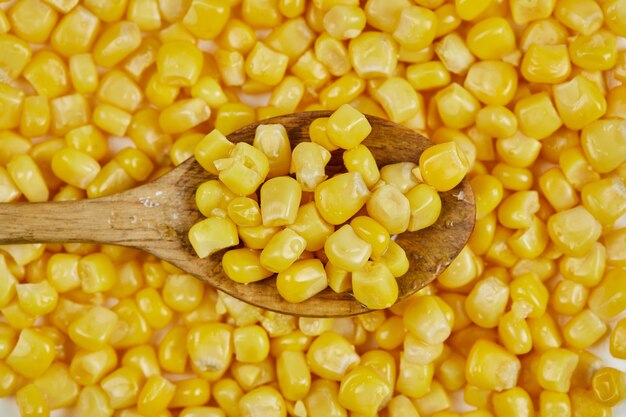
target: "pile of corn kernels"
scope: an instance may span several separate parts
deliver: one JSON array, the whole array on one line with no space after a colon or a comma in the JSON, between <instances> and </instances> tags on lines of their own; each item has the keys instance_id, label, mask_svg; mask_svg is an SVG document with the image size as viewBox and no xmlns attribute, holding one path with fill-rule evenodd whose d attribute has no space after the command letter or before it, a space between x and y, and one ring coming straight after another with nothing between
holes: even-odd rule
<instances>
[{"instance_id":1,"label":"pile of corn kernels","mask_svg":"<svg viewBox=\"0 0 626 417\"><path fill-rule=\"evenodd\" d=\"M346 102L365 114L380 116L422 132L436 143L453 141L465 152L477 203L477 223L468 245L439 279L402 304L353 318L323 319L287 316L258 309L218 292L168 264L132 249L88 244L8 245L0 247L0 397L14 396L23 417L46 416L54 409L73 408L77 416L283 417L430 417L606 417L626 395L626 375L588 351L605 342L615 359L626 360L626 355L626 270L626 52L619 47L626 33L626 0L238 0L82 0L19 0L0 3L0 202L70 200L110 195L158 177L194 154L194 147L215 127L226 135L254 121L297 111L338 108Z\"/></svg>"}]
</instances>

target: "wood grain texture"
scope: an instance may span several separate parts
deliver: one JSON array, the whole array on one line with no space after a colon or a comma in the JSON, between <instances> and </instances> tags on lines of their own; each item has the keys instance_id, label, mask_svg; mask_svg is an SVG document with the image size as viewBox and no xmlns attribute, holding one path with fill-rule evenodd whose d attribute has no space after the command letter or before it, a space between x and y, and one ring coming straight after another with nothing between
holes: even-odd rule
<instances>
[{"instance_id":1,"label":"wood grain texture","mask_svg":"<svg viewBox=\"0 0 626 417\"><path fill-rule=\"evenodd\" d=\"M221 266L222 251L202 260L195 255L187 237L188 229L203 216L196 210L194 194L199 184L213 178L191 157L168 174L154 181L122 193L96 199L64 202L0 204L0 243L29 243L80 242L116 244L140 249L167 261L230 295L263 308L285 313L320 317L349 316L369 311L349 293L337 294L328 289L313 298L298 304L292 304L282 299L275 289L274 278L246 285L235 283L223 274ZM399 279L399 301L408 297L435 279L458 254L468 240L475 221L474 197L468 182L465 180L454 189L441 194L442 212L437 222L427 229L399 235L396 242L405 249L410 261L410 271ZM374 129L364 143L372 152L379 166L406 161L417 162L422 151L433 144L426 138L409 129L377 117L367 116ZM299 142L308 141L308 126L314 118L330 116L330 112L306 112L277 117L247 126L228 136L232 142L252 142L258 124L280 123L285 126L293 147ZM327 169L329 176L343 169L340 151L335 151Z\"/></svg>"}]
</instances>

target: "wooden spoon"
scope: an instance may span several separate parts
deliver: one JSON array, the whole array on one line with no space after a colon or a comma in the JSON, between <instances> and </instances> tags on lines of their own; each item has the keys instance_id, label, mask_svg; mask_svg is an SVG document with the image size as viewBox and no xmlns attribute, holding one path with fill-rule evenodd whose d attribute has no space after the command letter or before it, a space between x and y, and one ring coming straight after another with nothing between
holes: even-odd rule
<instances>
[{"instance_id":1,"label":"wooden spoon","mask_svg":"<svg viewBox=\"0 0 626 417\"><path fill-rule=\"evenodd\" d=\"M256 306L283 313L323 317L349 316L369 311L349 293L337 294L328 288L311 299L295 304L283 300L276 290L275 277L245 285L236 283L224 275L221 265L222 251L204 259L198 258L190 245L187 234L191 226L202 218L195 205L195 192L200 183L215 178L197 163L194 158L190 158L167 174L154 181L124 192L96 199L46 203L20 203L0 204L0 244L19 243L67 243L74 242L115 244L140 249L166 261L222 291ZM475 222L474 196L466 179L454 189L441 194L442 210L438 221L431 227L415 232L398 235L396 242L406 250L410 263L409 272L398 279L400 301L408 297L435 279L452 261L467 242ZM405 127L374 116L367 116L373 128L372 133L364 142L374 155L379 166L406 161L417 162L423 150L433 144L425 137ZM316 118L329 116L330 112L317 111L286 115L251 124L229 135L231 141L252 143L258 124L280 123L285 126L292 145L309 140L308 125ZM343 169L341 155L335 152L326 170L330 176Z\"/></svg>"}]
</instances>

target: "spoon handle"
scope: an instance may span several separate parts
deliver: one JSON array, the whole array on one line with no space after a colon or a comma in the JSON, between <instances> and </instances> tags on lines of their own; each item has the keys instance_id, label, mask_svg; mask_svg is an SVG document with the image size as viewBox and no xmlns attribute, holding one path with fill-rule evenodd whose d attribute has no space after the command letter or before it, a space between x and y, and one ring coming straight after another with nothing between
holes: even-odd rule
<instances>
[{"instance_id":1,"label":"spoon handle","mask_svg":"<svg viewBox=\"0 0 626 417\"><path fill-rule=\"evenodd\" d=\"M142 247L150 241L160 238L157 228L148 227L150 222L146 222L146 207L132 198L126 192L112 196L93 200L86 200L39 203L12 203L0 204L0 244L21 243L70 243L74 242L91 243L106 243L137 247Z\"/></svg>"}]
</instances>

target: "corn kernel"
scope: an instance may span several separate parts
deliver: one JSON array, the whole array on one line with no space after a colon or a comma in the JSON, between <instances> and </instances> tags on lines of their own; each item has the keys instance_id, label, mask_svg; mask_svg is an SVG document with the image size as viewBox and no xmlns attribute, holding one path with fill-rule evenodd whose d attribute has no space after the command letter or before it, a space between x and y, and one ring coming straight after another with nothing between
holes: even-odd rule
<instances>
[{"instance_id":1,"label":"corn kernel","mask_svg":"<svg viewBox=\"0 0 626 417\"><path fill-rule=\"evenodd\" d=\"M497 326L499 319L503 314L507 304L509 296L509 289L507 285L497 278L493 277L488 277L477 282L474 287L469 293L465 303L466 312L472 321L482 327L487 328L492 328Z\"/></svg>"},{"instance_id":2,"label":"corn kernel","mask_svg":"<svg viewBox=\"0 0 626 417\"><path fill-rule=\"evenodd\" d=\"M27 137L44 136L48 131L50 123L50 110L48 100L42 96L29 96L24 99L22 112L20 122L20 133Z\"/></svg>"},{"instance_id":3,"label":"corn kernel","mask_svg":"<svg viewBox=\"0 0 626 417\"><path fill-rule=\"evenodd\" d=\"M317 259L308 259L306 260L297 261L285 270L278 273L276 283L278 291L283 298L290 302L295 303L303 301L313 296L327 287L327 279L323 264Z\"/></svg>"},{"instance_id":4,"label":"corn kernel","mask_svg":"<svg viewBox=\"0 0 626 417\"><path fill-rule=\"evenodd\" d=\"M24 69L23 74L24 78L31 84L38 94L52 98L67 94L69 87L69 83L67 77L67 67L61 58L53 52L43 50L36 53Z\"/></svg>"},{"instance_id":5,"label":"corn kernel","mask_svg":"<svg viewBox=\"0 0 626 417\"><path fill-rule=\"evenodd\" d=\"M519 359L495 343L485 340L478 340L471 349L467 359L466 372L466 376L468 383L485 389L500 391L513 388L517 382L521 366Z\"/></svg>"},{"instance_id":6,"label":"corn kernel","mask_svg":"<svg viewBox=\"0 0 626 417\"><path fill-rule=\"evenodd\" d=\"M260 258L261 265L265 268L273 272L283 272L295 262L296 262L306 247L306 240L291 229L285 229L274 235L269 241L261 253Z\"/></svg>"},{"instance_id":7,"label":"corn kernel","mask_svg":"<svg viewBox=\"0 0 626 417\"><path fill-rule=\"evenodd\" d=\"M542 354L538 365L537 374L538 381L542 388L557 392L569 392L570 380L575 369L578 363L578 355L574 352L561 348L554 348L546 351Z\"/></svg>"},{"instance_id":8,"label":"corn kernel","mask_svg":"<svg viewBox=\"0 0 626 417\"><path fill-rule=\"evenodd\" d=\"M0 105L3 109L3 113L0 117L0 129L11 129L19 126L24 99L24 93L21 91L6 84L0 83Z\"/></svg>"},{"instance_id":9,"label":"corn kernel","mask_svg":"<svg viewBox=\"0 0 626 417\"><path fill-rule=\"evenodd\" d=\"M106 393L99 385L86 387L82 390L76 404L76 412L81 415L85 414L89 414L95 417L105 417L113 415L114 410L111 407L109 399Z\"/></svg>"},{"instance_id":10,"label":"corn kernel","mask_svg":"<svg viewBox=\"0 0 626 417\"><path fill-rule=\"evenodd\" d=\"M327 11L324 16L323 23L325 31L335 38L341 40L351 39L356 37L361 33L365 26L366 22L366 16L364 11L358 7L353 5L336 5Z\"/></svg>"},{"instance_id":11,"label":"corn kernel","mask_svg":"<svg viewBox=\"0 0 626 417\"><path fill-rule=\"evenodd\" d=\"M83 315L71 323L68 330L68 334L71 340L79 346L88 350L95 350L103 348L111 338L118 320L117 315L110 310L98 306L92 308Z\"/></svg>"},{"instance_id":12,"label":"corn kernel","mask_svg":"<svg viewBox=\"0 0 626 417\"><path fill-rule=\"evenodd\" d=\"M20 415L24 417L43 417L48 416L50 412L48 402L42 390L33 383L25 385L16 392L16 402L20 411Z\"/></svg>"},{"instance_id":13,"label":"corn kernel","mask_svg":"<svg viewBox=\"0 0 626 417\"><path fill-rule=\"evenodd\" d=\"M583 1L559 0L556 5L554 12L555 17L564 25L576 32L588 35L596 31L602 26L604 19L600 5L592 1Z\"/></svg>"},{"instance_id":14,"label":"corn kernel","mask_svg":"<svg viewBox=\"0 0 626 417\"><path fill-rule=\"evenodd\" d=\"M571 346L580 349L584 349L592 345L602 337L606 331L607 327L600 317L590 310L586 309L576 315L567 323L563 329L563 335L566 342Z\"/></svg>"},{"instance_id":15,"label":"corn kernel","mask_svg":"<svg viewBox=\"0 0 626 417\"><path fill-rule=\"evenodd\" d=\"M357 300L368 308L373 309L382 309L390 307L397 300L398 294L398 285L396 280L386 265L381 262L367 262L361 270L352 272L352 288L354 295Z\"/></svg>"},{"instance_id":16,"label":"corn kernel","mask_svg":"<svg viewBox=\"0 0 626 417\"><path fill-rule=\"evenodd\" d=\"M250 249L242 248L240 249L234 249L226 252L222 259L222 265L227 276L237 282L242 283L246 283L258 281L266 278L274 274L262 266L260 262L260 253Z\"/></svg>"},{"instance_id":17,"label":"corn kernel","mask_svg":"<svg viewBox=\"0 0 626 417\"><path fill-rule=\"evenodd\" d=\"M24 196L31 202L40 202L47 201L49 197L49 190L43 178L41 171L38 167L35 162L29 155L15 155L8 163L6 169L11 179Z\"/></svg>"},{"instance_id":18,"label":"corn kernel","mask_svg":"<svg viewBox=\"0 0 626 417\"><path fill-rule=\"evenodd\" d=\"M388 77L392 75L397 65L397 49L394 41L390 35L380 32L364 32L350 41L348 55L353 68L359 77L367 79L381 77Z\"/></svg>"},{"instance_id":19,"label":"corn kernel","mask_svg":"<svg viewBox=\"0 0 626 417\"><path fill-rule=\"evenodd\" d=\"M623 159L624 135L626 135L623 122L615 120L598 120L587 125L582 131L581 142L583 151L593 169L599 173L606 173L616 168L621 164Z\"/></svg>"},{"instance_id":20,"label":"corn kernel","mask_svg":"<svg viewBox=\"0 0 626 417\"><path fill-rule=\"evenodd\" d=\"M100 36L94 46L93 51L93 57L96 64L106 67L112 67L118 64L140 46L141 42L141 35L139 27L136 23L127 21L120 21L105 29Z\"/></svg>"},{"instance_id":21,"label":"corn kernel","mask_svg":"<svg viewBox=\"0 0 626 417\"><path fill-rule=\"evenodd\" d=\"M490 17L478 22L471 27L467 35L467 46L472 54L483 60L496 60L511 53L515 50L516 42L515 35L509 22L505 19L501 17Z\"/></svg>"},{"instance_id":22,"label":"corn kernel","mask_svg":"<svg viewBox=\"0 0 626 417\"><path fill-rule=\"evenodd\" d=\"M514 21L517 25L522 25L534 20L543 19L548 18L552 13L555 7L556 0L541 1L539 0L526 1L522 0L512 0L510 6L511 13Z\"/></svg>"},{"instance_id":23,"label":"corn kernel","mask_svg":"<svg viewBox=\"0 0 626 417\"><path fill-rule=\"evenodd\" d=\"M447 142L435 145L425 150L420 157L419 172L426 183L432 186L438 191L447 191L452 189L458 185L464 177L469 167L464 154L454 142Z\"/></svg>"},{"instance_id":24,"label":"corn kernel","mask_svg":"<svg viewBox=\"0 0 626 417\"><path fill-rule=\"evenodd\" d=\"M460 129L468 127L474 123L478 112L480 108L479 102L470 92L457 83L453 83L438 91L435 96L435 103L440 117L445 126L455 129Z\"/></svg>"},{"instance_id":25,"label":"corn kernel","mask_svg":"<svg viewBox=\"0 0 626 417\"><path fill-rule=\"evenodd\" d=\"M374 371L364 366L360 366L355 368L342 379L338 395L339 403L347 409L357 413L369 414L373 411L380 410L389 400L392 394L391 390L387 383Z\"/></svg>"},{"instance_id":26,"label":"corn kernel","mask_svg":"<svg viewBox=\"0 0 626 417\"><path fill-rule=\"evenodd\" d=\"M592 290L588 303L589 308L597 315L604 319L608 319L616 316L622 312L626 307L624 296L620 283L623 278L623 269L611 269L605 274L601 283Z\"/></svg>"},{"instance_id":27,"label":"corn kernel","mask_svg":"<svg viewBox=\"0 0 626 417\"><path fill-rule=\"evenodd\" d=\"M365 12L367 17L368 23L377 29L387 32L393 32L402 11L403 10L411 6L411 2L404 0L384 1L378 0L368 1L365 7Z\"/></svg>"},{"instance_id":28,"label":"corn kernel","mask_svg":"<svg viewBox=\"0 0 626 417\"><path fill-rule=\"evenodd\" d=\"M136 404L144 381L144 377L139 370L129 367L121 367L114 371L103 379L100 383L101 388L108 396L110 404L113 409L117 409L129 407Z\"/></svg>"},{"instance_id":29,"label":"corn kernel","mask_svg":"<svg viewBox=\"0 0 626 417\"><path fill-rule=\"evenodd\" d=\"M555 86L553 92L557 110L566 127L575 130L580 129L602 116L606 110L606 100L595 85L590 81L581 75L577 75L571 81L561 84Z\"/></svg>"},{"instance_id":30,"label":"corn kernel","mask_svg":"<svg viewBox=\"0 0 626 417\"><path fill-rule=\"evenodd\" d=\"M488 105L505 105L513 99L517 88L517 74L513 66L505 62L493 61L483 61L474 64L470 67L464 82L464 87L482 102Z\"/></svg>"},{"instance_id":31,"label":"corn kernel","mask_svg":"<svg viewBox=\"0 0 626 417\"><path fill-rule=\"evenodd\" d=\"M615 325L610 336L609 348L612 356L619 359L623 359L626 355L626 320L621 319Z\"/></svg>"},{"instance_id":32,"label":"corn kernel","mask_svg":"<svg viewBox=\"0 0 626 417\"><path fill-rule=\"evenodd\" d=\"M193 44L183 41L175 41L162 44L157 55L157 69L161 82L169 86L182 87L192 87L199 79L203 63L203 59L202 52Z\"/></svg>"},{"instance_id":33,"label":"corn kernel","mask_svg":"<svg viewBox=\"0 0 626 417\"><path fill-rule=\"evenodd\" d=\"M4 77L5 73L9 79L17 79L31 59L31 50L28 44L23 40L10 34L0 33L0 47L4 52L0 60L0 70Z\"/></svg>"},{"instance_id":34,"label":"corn kernel","mask_svg":"<svg viewBox=\"0 0 626 417\"><path fill-rule=\"evenodd\" d=\"M269 125L259 125L256 130L253 142L253 146L261 150L268 158L269 166L268 178L287 175L290 169L292 155L288 136L283 125L277 124L271 124Z\"/></svg>"},{"instance_id":35,"label":"corn kernel","mask_svg":"<svg viewBox=\"0 0 626 417\"><path fill-rule=\"evenodd\" d=\"M191 328L187 337L187 348L192 365L199 371L222 375L230 365L233 353L232 334L232 327L223 323L206 323L197 325Z\"/></svg>"},{"instance_id":36,"label":"corn kernel","mask_svg":"<svg viewBox=\"0 0 626 417\"><path fill-rule=\"evenodd\" d=\"M140 413L146 415L154 415L166 409L174 395L175 389L175 385L166 379L158 375L149 377L140 392L137 401L137 408Z\"/></svg>"},{"instance_id":37,"label":"corn kernel","mask_svg":"<svg viewBox=\"0 0 626 417\"><path fill-rule=\"evenodd\" d=\"M305 52L302 56L300 56L292 66L291 71L308 86L314 88L318 88L325 84L329 77L329 73L324 64L324 63L317 59L316 54L310 50ZM345 56L347 54L344 48L343 52Z\"/></svg>"},{"instance_id":38,"label":"corn kernel","mask_svg":"<svg viewBox=\"0 0 626 417\"><path fill-rule=\"evenodd\" d=\"M435 52L445 67L451 72L458 75L464 75L470 67L475 61L475 59L465 42L457 33L453 32L443 37L439 42L435 43Z\"/></svg>"}]
</instances>

